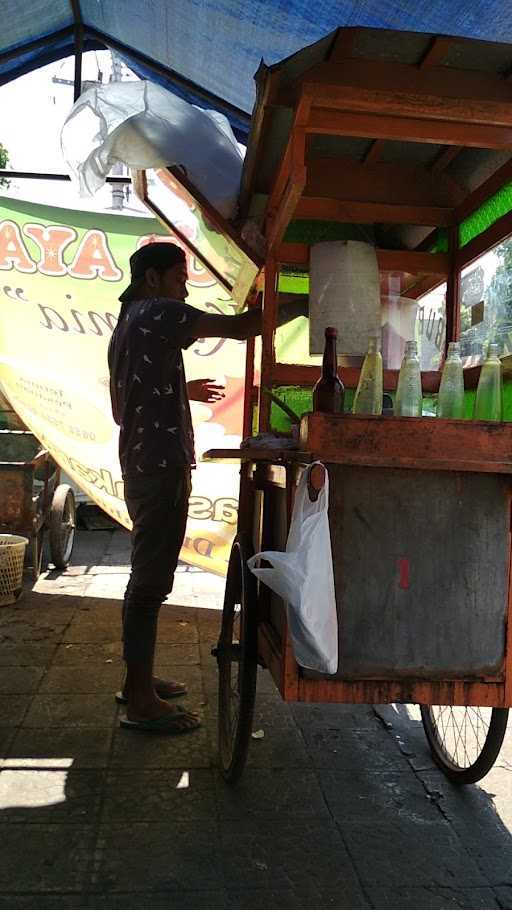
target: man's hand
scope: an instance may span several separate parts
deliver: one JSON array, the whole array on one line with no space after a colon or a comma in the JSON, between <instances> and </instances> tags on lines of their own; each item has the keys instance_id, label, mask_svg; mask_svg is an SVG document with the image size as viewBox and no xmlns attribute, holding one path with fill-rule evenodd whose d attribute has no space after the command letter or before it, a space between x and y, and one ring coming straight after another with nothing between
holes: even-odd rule
<instances>
[{"instance_id":1,"label":"man's hand","mask_svg":"<svg viewBox=\"0 0 512 910\"><path fill-rule=\"evenodd\" d=\"M224 392L225 386L219 384L215 384L213 380L205 378L206 379L198 379L187 382L187 392L189 399L205 403L213 403L218 401L225 397Z\"/></svg>"}]
</instances>

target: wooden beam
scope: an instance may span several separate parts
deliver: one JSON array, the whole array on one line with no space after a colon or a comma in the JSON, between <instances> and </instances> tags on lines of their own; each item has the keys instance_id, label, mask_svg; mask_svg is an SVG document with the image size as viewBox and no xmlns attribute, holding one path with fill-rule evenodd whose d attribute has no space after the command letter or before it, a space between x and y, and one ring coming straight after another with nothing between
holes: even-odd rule
<instances>
[{"instance_id":1,"label":"wooden beam","mask_svg":"<svg viewBox=\"0 0 512 910\"><path fill-rule=\"evenodd\" d=\"M446 276L448 270L448 255L445 253L436 253L420 252L409 250L382 250L378 249L377 254L379 269L389 271L405 271L411 273L423 273Z\"/></svg>"},{"instance_id":2,"label":"wooden beam","mask_svg":"<svg viewBox=\"0 0 512 910\"><path fill-rule=\"evenodd\" d=\"M455 220L460 223L462 221L508 183L512 181L512 157L503 165L472 193L466 197L462 203L456 208L455 215Z\"/></svg>"},{"instance_id":3,"label":"wooden beam","mask_svg":"<svg viewBox=\"0 0 512 910\"><path fill-rule=\"evenodd\" d=\"M454 208L462 202L466 194L450 177L442 174L434 175L422 165L405 162L378 162L374 164L366 164L349 157L336 158L316 158L308 160L305 196L326 197L336 199L394 205L438 207L443 208Z\"/></svg>"},{"instance_id":4,"label":"wooden beam","mask_svg":"<svg viewBox=\"0 0 512 910\"><path fill-rule=\"evenodd\" d=\"M275 351L274 340L277 321L278 299L277 284L278 266L274 257L270 254L267 258L265 269L265 284L263 302L261 370L258 406L258 426L259 432L268 432L270 428L270 418L271 402L269 397L262 392L263 388L270 388L272 384L272 375L275 358Z\"/></svg>"},{"instance_id":5,"label":"wooden beam","mask_svg":"<svg viewBox=\"0 0 512 910\"><path fill-rule=\"evenodd\" d=\"M458 250L457 257L457 266L460 270L475 260L503 240L512 235L512 212L509 212L463 247Z\"/></svg>"},{"instance_id":6,"label":"wooden beam","mask_svg":"<svg viewBox=\"0 0 512 910\"><path fill-rule=\"evenodd\" d=\"M270 106L276 93L280 77L280 72L266 69L263 78L258 79L259 70L256 75L257 91L257 98L253 113L247 145L247 152L243 167L240 197L240 208L243 213L250 201L252 186L266 126L271 113Z\"/></svg>"},{"instance_id":7,"label":"wooden beam","mask_svg":"<svg viewBox=\"0 0 512 910\"><path fill-rule=\"evenodd\" d=\"M304 128L298 127L292 131L286 152L286 168L280 169L271 195L268 203L265 219L265 233L268 251L274 250L281 242L290 221L294 214L296 207L305 187L307 173L304 165L306 136ZM281 187L286 176L287 180L282 192Z\"/></svg>"},{"instance_id":8,"label":"wooden beam","mask_svg":"<svg viewBox=\"0 0 512 910\"><path fill-rule=\"evenodd\" d=\"M347 28L338 28L333 45L327 59L332 63L340 63L351 57L356 37L360 30L356 28L351 27Z\"/></svg>"},{"instance_id":9,"label":"wooden beam","mask_svg":"<svg viewBox=\"0 0 512 910\"><path fill-rule=\"evenodd\" d=\"M439 174L446 169L449 165L457 156L464 146L453 145L442 148L432 163L428 168L432 174Z\"/></svg>"},{"instance_id":10,"label":"wooden beam","mask_svg":"<svg viewBox=\"0 0 512 910\"><path fill-rule=\"evenodd\" d=\"M433 253L404 250L394 250L376 249L379 271L388 271L407 272L411 274L419 273L446 277L448 271L448 253ZM281 243L278 252L278 258L281 263L289 265L296 265L308 268L310 247L306 244L292 243Z\"/></svg>"},{"instance_id":11,"label":"wooden beam","mask_svg":"<svg viewBox=\"0 0 512 910\"><path fill-rule=\"evenodd\" d=\"M328 414L317 412L308 412L301 420L299 445L303 450L312 452L313 456L321 452L323 462L382 467L400 467L421 470L441 470L512 474L512 454L510 446L510 428L504 423L496 423L491 427L488 422L445 419L394 417L393 433L389 427L389 418L373 416Z\"/></svg>"},{"instance_id":12,"label":"wooden beam","mask_svg":"<svg viewBox=\"0 0 512 910\"><path fill-rule=\"evenodd\" d=\"M418 68L422 69L429 66L435 66L443 63L451 46L454 42L454 39L447 36L434 36L431 40L429 45L425 53L418 64Z\"/></svg>"},{"instance_id":13,"label":"wooden beam","mask_svg":"<svg viewBox=\"0 0 512 910\"><path fill-rule=\"evenodd\" d=\"M316 107L312 108L306 131L311 133L406 141L483 148L508 149L512 147L512 127L468 124L465 120L455 121L443 119L423 119L418 117L396 116L368 113L362 113Z\"/></svg>"},{"instance_id":14,"label":"wooden beam","mask_svg":"<svg viewBox=\"0 0 512 910\"><path fill-rule=\"evenodd\" d=\"M444 282L447 278L447 274L432 274L416 278L401 291L402 296L415 300L419 299L427 294Z\"/></svg>"},{"instance_id":15,"label":"wooden beam","mask_svg":"<svg viewBox=\"0 0 512 910\"><path fill-rule=\"evenodd\" d=\"M380 159L385 143L385 141L381 139L377 139L372 142L370 147L364 156L362 160L362 164L368 165L376 163Z\"/></svg>"},{"instance_id":16,"label":"wooden beam","mask_svg":"<svg viewBox=\"0 0 512 910\"><path fill-rule=\"evenodd\" d=\"M338 221L344 223L350 222L366 224L372 223L397 224L413 224L431 226L449 226L453 220L453 209L446 207L414 206L347 201L320 197L308 197L302 196L295 209L295 218Z\"/></svg>"},{"instance_id":17,"label":"wooden beam","mask_svg":"<svg viewBox=\"0 0 512 910\"><path fill-rule=\"evenodd\" d=\"M439 119L488 125L512 126L512 87L498 75L433 65L422 69L412 65L376 60L351 59L342 64L321 63L307 71L302 82L303 89L315 99L315 106L362 112L369 112L424 119Z\"/></svg>"},{"instance_id":18,"label":"wooden beam","mask_svg":"<svg viewBox=\"0 0 512 910\"><path fill-rule=\"evenodd\" d=\"M305 365L275 363L272 372L272 386L289 385L313 386L320 376L320 367ZM346 388L355 389L359 379L360 369L356 367L340 367L338 372ZM441 376L440 372L423 372L422 377L422 389L427 392L434 392L438 390ZM396 389L398 380L399 370L384 370L383 386L386 391Z\"/></svg>"}]
</instances>

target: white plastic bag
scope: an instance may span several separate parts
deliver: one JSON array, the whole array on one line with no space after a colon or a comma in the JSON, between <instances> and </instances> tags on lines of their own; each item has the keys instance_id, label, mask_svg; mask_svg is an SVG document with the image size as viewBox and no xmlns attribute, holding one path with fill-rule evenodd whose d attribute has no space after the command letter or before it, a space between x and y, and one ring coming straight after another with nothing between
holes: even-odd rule
<instances>
[{"instance_id":1,"label":"white plastic bag","mask_svg":"<svg viewBox=\"0 0 512 910\"><path fill-rule=\"evenodd\" d=\"M333 674L338 670L338 628L328 513L328 474L325 470L325 483L315 502L311 502L307 490L308 471L304 471L297 489L291 523L285 552L277 551L263 551L248 559L248 566L255 575L288 603L288 624L295 656L299 665L324 673ZM272 568L257 568L262 559L270 563Z\"/></svg>"},{"instance_id":2,"label":"white plastic bag","mask_svg":"<svg viewBox=\"0 0 512 910\"><path fill-rule=\"evenodd\" d=\"M130 167L143 169L177 165L183 165L190 180L222 215L229 219L235 216L243 162L243 156L227 119L220 113L203 110L190 104L158 85L144 80L129 82L116 82L104 85L96 84L85 90L74 105L62 128L61 137L62 152L73 178L78 181L80 194L85 197L93 194L103 185L112 166L119 160Z\"/></svg>"}]
</instances>

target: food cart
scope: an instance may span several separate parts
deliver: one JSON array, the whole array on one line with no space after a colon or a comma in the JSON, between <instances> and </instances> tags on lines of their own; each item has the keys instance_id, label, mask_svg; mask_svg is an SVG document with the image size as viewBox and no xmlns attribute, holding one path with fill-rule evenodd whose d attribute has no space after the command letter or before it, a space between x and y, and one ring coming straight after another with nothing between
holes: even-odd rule
<instances>
[{"instance_id":1,"label":"food cart","mask_svg":"<svg viewBox=\"0 0 512 910\"><path fill-rule=\"evenodd\" d=\"M211 450L205 458L241 460L238 530L229 561L221 631L215 654L219 669L219 749L224 776L232 783L241 775L250 742L258 666L267 668L286 702L417 703L435 761L455 783L473 783L490 769L501 747L512 697L511 544L512 432L508 423L327 414L311 411L311 390L319 375L319 364L306 355L297 363L280 360L280 330L276 328L280 287L307 284L312 248L318 241L370 239L376 249L382 300L420 301L434 289L445 286L445 302L438 319L439 357L422 364L423 395L436 396L447 345L461 336L461 276L471 263L512 233L511 160L512 126L511 46L433 35L353 28L339 30L288 59L257 74L257 96L242 182L239 226L226 225L177 170L135 174L140 197L179 236L166 204L169 194L189 200L201 225L191 249L226 287L238 286L241 303L263 263L240 241L240 224L257 224L265 240L262 346L248 341L242 450ZM250 573L246 562L253 552L285 549L298 479L318 460L327 468L330 486L329 512L339 633L338 672L326 676L297 665L288 633L286 604ZM302 413L297 446L263 448L249 438L276 430L280 397ZM384 353L384 389L393 395L405 339L395 336ZM346 356L339 338L340 374L347 390L356 388L362 357ZM468 414L482 359L472 350L464 360ZM323 483L321 470L309 475L311 497ZM485 306L474 289L475 323Z\"/></svg>"}]
</instances>

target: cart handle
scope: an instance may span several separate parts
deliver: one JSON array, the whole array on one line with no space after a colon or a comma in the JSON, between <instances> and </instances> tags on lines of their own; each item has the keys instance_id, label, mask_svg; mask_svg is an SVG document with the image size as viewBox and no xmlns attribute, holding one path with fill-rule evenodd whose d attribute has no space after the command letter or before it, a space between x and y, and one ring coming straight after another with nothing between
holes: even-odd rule
<instances>
[{"instance_id":1,"label":"cart handle","mask_svg":"<svg viewBox=\"0 0 512 910\"><path fill-rule=\"evenodd\" d=\"M307 485L310 501L315 502L318 498L319 493L325 484L326 469L321 463L316 463L307 469Z\"/></svg>"}]
</instances>

